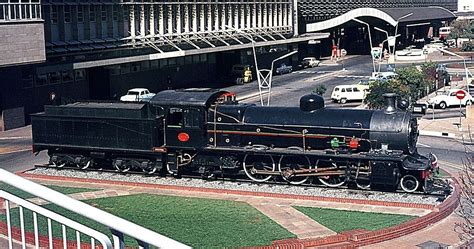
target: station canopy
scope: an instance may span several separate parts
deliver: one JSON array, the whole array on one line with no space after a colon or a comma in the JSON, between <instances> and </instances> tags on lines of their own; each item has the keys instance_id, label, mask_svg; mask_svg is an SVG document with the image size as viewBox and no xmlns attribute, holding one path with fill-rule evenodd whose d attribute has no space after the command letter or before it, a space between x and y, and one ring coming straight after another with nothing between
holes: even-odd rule
<instances>
[{"instance_id":1,"label":"station canopy","mask_svg":"<svg viewBox=\"0 0 474 249\"><path fill-rule=\"evenodd\" d=\"M336 27L350 21L355 18L368 17L376 18L385 21L391 25L396 26L398 22L403 23L410 23L427 22L435 20L452 20L456 18L456 15L452 12L445 8L436 6L430 7L406 8L360 8L352 10L334 18L320 22L307 24L306 29L307 32L316 32Z\"/></svg>"}]
</instances>

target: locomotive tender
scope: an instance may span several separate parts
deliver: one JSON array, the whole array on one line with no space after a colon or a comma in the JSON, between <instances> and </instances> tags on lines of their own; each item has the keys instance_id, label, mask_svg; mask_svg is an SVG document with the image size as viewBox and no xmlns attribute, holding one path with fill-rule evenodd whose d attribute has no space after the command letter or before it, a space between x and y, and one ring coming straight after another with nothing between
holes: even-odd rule
<instances>
[{"instance_id":1,"label":"locomotive tender","mask_svg":"<svg viewBox=\"0 0 474 249\"><path fill-rule=\"evenodd\" d=\"M223 90L168 90L160 92L148 103L107 103L81 102L59 106L45 106L45 112L32 115L33 151L48 150L51 164L57 167L74 166L84 169L91 167L115 167L118 171L141 170L149 174L163 172L175 175L197 173L206 178L222 175L231 176L244 175L256 182L264 182L274 178L282 179L292 184L302 184L316 179L326 186L336 187L348 184L364 189L382 187L393 189L400 187L407 192L414 192L428 184L432 171L437 168L436 157L431 154L427 157L418 154L416 148L418 133L417 121L410 113L397 107L396 96L392 94L386 95L386 108L382 110L331 109L324 108L324 100L319 95L305 95L300 100L300 107L267 107L236 103L234 94Z\"/></svg>"}]
</instances>

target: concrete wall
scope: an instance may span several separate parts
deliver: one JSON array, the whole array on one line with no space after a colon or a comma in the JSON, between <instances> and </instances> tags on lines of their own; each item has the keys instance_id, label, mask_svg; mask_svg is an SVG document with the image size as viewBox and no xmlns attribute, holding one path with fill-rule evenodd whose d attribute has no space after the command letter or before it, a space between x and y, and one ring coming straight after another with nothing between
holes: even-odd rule
<instances>
[{"instance_id":1,"label":"concrete wall","mask_svg":"<svg viewBox=\"0 0 474 249\"><path fill-rule=\"evenodd\" d=\"M0 23L0 66L10 66L16 64L24 64L45 61L46 57L45 52L44 27L43 22L7 22L5 23Z\"/></svg>"}]
</instances>

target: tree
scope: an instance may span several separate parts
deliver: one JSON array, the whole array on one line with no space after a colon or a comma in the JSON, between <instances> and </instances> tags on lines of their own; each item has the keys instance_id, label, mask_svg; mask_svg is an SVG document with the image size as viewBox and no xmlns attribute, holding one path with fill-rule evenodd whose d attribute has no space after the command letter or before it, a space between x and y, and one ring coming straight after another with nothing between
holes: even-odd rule
<instances>
[{"instance_id":1,"label":"tree","mask_svg":"<svg viewBox=\"0 0 474 249\"><path fill-rule=\"evenodd\" d=\"M321 84L316 85L315 90L314 88L313 93L317 94L321 96L325 93L327 89L325 85L320 83Z\"/></svg>"},{"instance_id":2,"label":"tree","mask_svg":"<svg viewBox=\"0 0 474 249\"><path fill-rule=\"evenodd\" d=\"M474 38L474 21L472 21L465 19L461 19L463 20L456 20L451 23L451 31L449 35L449 38L453 39L464 38Z\"/></svg>"},{"instance_id":3,"label":"tree","mask_svg":"<svg viewBox=\"0 0 474 249\"><path fill-rule=\"evenodd\" d=\"M369 92L364 100L370 109L380 109L384 107L384 99L382 95L385 93L394 93L398 94L400 98L413 102L414 102L427 94L426 89L428 88L430 92L434 90L435 86L436 67L434 63L425 63L418 67L414 66L403 67L396 70L398 77L397 79L389 80L386 81L378 80L374 82L370 85Z\"/></svg>"}]
</instances>

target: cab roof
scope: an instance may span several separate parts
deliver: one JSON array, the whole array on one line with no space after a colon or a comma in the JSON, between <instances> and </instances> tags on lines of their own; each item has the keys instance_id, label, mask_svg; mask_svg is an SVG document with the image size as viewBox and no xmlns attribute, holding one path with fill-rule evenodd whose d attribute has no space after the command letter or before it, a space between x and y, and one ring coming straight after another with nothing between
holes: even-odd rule
<instances>
[{"instance_id":1,"label":"cab roof","mask_svg":"<svg viewBox=\"0 0 474 249\"><path fill-rule=\"evenodd\" d=\"M208 107L216 101L218 97L222 96L223 94L227 94L230 92L212 89L194 89L190 89L168 90L162 91L158 93L150 100L150 104L154 105L163 106L195 106Z\"/></svg>"}]
</instances>

